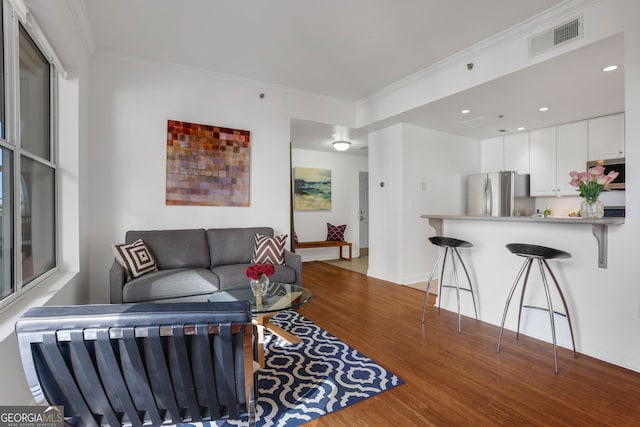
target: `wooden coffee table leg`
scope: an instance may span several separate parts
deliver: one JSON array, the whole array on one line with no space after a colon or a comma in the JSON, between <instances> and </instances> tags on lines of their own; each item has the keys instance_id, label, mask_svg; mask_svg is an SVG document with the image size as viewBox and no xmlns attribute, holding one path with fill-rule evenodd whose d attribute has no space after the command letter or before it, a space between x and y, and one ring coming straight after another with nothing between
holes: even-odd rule
<instances>
[{"instance_id":1,"label":"wooden coffee table leg","mask_svg":"<svg viewBox=\"0 0 640 427\"><path fill-rule=\"evenodd\" d=\"M291 344L297 344L302 343L302 340L298 337L283 329L269 322L264 325L264 328L268 330L272 333L286 341Z\"/></svg>"},{"instance_id":2,"label":"wooden coffee table leg","mask_svg":"<svg viewBox=\"0 0 640 427\"><path fill-rule=\"evenodd\" d=\"M265 367L264 346L264 326L260 323L261 319L260 320L261 314L255 321L257 337L256 343L257 347L257 361L262 369Z\"/></svg>"},{"instance_id":3,"label":"wooden coffee table leg","mask_svg":"<svg viewBox=\"0 0 640 427\"><path fill-rule=\"evenodd\" d=\"M270 322L270 320L276 313L271 314L257 314L255 321L258 337L257 335L258 357L258 362L261 368L265 368L264 347L264 330L267 330L291 344L298 344L303 343L301 339L295 335Z\"/></svg>"},{"instance_id":4,"label":"wooden coffee table leg","mask_svg":"<svg viewBox=\"0 0 640 427\"><path fill-rule=\"evenodd\" d=\"M285 330L278 326L270 322L270 319L277 313L271 313L267 314L258 315L259 322L264 328L268 330L275 335L291 344L297 344L302 343L302 340L298 337Z\"/></svg>"}]
</instances>

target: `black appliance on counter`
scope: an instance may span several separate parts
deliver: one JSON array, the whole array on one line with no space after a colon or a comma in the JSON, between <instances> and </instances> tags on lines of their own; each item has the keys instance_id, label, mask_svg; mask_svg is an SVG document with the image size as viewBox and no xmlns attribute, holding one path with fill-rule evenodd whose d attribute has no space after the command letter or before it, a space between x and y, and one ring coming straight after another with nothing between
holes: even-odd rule
<instances>
[{"instance_id":1,"label":"black appliance on counter","mask_svg":"<svg viewBox=\"0 0 640 427\"><path fill-rule=\"evenodd\" d=\"M623 206L605 206L604 211L604 218L621 217L625 217L625 207Z\"/></svg>"},{"instance_id":2,"label":"black appliance on counter","mask_svg":"<svg viewBox=\"0 0 640 427\"><path fill-rule=\"evenodd\" d=\"M601 165L605 167L604 173L607 174L611 171L615 171L619 173L618 177L614 181L608 185L608 188L612 190L625 190L625 158L618 158L616 159L611 159L592 161L587 161L587 170L592 167L599 165Z\"/></svg>"}]
</instances>

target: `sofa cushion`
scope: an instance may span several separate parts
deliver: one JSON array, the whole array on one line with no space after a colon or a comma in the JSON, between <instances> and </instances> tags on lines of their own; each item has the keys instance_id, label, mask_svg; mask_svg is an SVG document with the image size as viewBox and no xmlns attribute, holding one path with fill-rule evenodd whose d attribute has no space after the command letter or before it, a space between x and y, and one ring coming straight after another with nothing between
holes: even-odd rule
<instances>
[{"instance_id":1,"label":"sofa cushion","mask_svg":"<svg viewBox=\"0 0 640 427\"><path fill-rule=\"evenodd\" d=\"M130 243L138 239L142 239L149 248L157 263L158 269L163 270L178 268L209 268L210 264L209 253L209 248L204 229L190 229L186 230L169 230L127 231L125 242Z\"/></svg>"},{"instance_id":2,"label":"sofa cushion","mask_svg":"<svg viewBox=\"0 0 640 427\"><path fill-rule=\"evenodd\" d=\"M260 234L255 234L255 240L254 255L251 262L257 264L267 264L280 265L284 264L284 252L287 235L284 235L272 237Z\"/></svg>"},{"instance_id":3,"label":"sofa cushion","mask_svg":"<svg viewBox=\"0 0 640 427\"><path fill-rule=\"evenodd\" d=\"M123 288L123 302L127 303L160 300L198 295L207 295L219 289L219 278L208 269L202 268L182 268L178 269L160 270L134 279L127 283Z\"/></svg>"},{"instance_id":4,"label":"sofa cushion","mask_svg":"<svg viewBox=\"0 0 640 427\"><path fill-rule=\"evenodd\" d=\"M120 264L125 268L128 279L138 277L150 272L157 271L157 265L154 258L141 238L131 244L127 244L113 245L112 247L114 256Z\"/></svg>"},{"instance_id":5,"label":"sofa cushion","mask_svg":"<svg viewBox=\"0 0 640 427\"><path fill-rule=\"evenodd\" d=\"M250 279L246 275L246 270L250 263L244 263L246 264L225 265L214 267L211 270L219 277L220 283L220 289L224 289L242 284L249 284ZM282 265L274 265L275 273L269 277L270 283L295 283L296 279L296 273L292 268Z\"/></svg>"},{"instance_id":6,"label":"sofa cushion","mask_svg":"<svg viewBox=\"0 0 640 427\"><path fill-rule=\"evenodd\" d=\"M235 264L249 264L254 254L255 235L258 234L273 236L273 229L268 227L255 227L251 228L239 228L207 229L206 236L210 250L210 263L212 268L217 266Z\"/></svg>"}]
</instances>

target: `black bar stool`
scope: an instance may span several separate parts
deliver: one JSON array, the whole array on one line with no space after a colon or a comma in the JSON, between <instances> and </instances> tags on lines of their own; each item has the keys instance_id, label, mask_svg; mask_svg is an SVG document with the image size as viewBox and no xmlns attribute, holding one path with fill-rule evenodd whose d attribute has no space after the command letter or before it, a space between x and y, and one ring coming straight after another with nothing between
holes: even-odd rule
<instances>
[{"instance_id":1,"label":"black bar stool","mask_svg":"<svg viewBox=\"0 0 640 427\"><path fill-rule=\"evenodd\" d=\"M439 283L438 300L438 310L440 310L442 291L443 287L456 289L458 316L458 332L461 333L460 290L469 291L472 297L476 321L478 318L472 283L465 265L459 253L457 248L466 248L474 246L469 242L453 238L440 236L429 237L429 241L440 248L439 254L428 280L423 310L422 323L424 323L430 287L441 258L443 259ZM444 285L443 280L448 251L452 251L451 263L453 267L455 285ZM456 255L463 268L469 284L469 288L461 288L458 279Z\"/></svg>"},{"instance_id":2,"label":"black bar stool","mask_svg":"<svg viewBox=\"0 0 640 427\"><path fill-rule=\"evenodd\" d=\"M506 244L507 249L514 254L526 258L509 293L505 307L499 334L498 341L497 352L500 352L500 344L503 332L505 320L510 303L519 281L526 269L526 272L521 293L518 317L516 340L519 339L519 334L520 324L524 295L532 264L536 259L539 267L546 296L551 327L554 356L554 363L555 373L558 374L556 334L554 318L554 312L548 284L543 266L544 265L551 276L562 301L570 330L574 354L577 358L573 330L569 313L565 298L555 276L547 263L547 259L566 258L572 257L569 253L559 250L547 247L529 244L516 243Z\"/></svg>"}]
</instances>

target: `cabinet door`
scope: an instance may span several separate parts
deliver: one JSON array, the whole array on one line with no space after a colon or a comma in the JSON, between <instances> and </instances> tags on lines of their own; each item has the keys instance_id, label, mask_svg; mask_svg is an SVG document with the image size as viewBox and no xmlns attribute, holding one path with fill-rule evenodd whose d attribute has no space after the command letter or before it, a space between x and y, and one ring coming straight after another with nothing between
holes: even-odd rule
<instances>
[{"instance_id":1,"label":"cabinet door","mask_svg":"<svg viewBox=\"0 0 640 427\"><path fill-rule=\"evenodd\" d=\"M530 132L530 139L531 173L530 179L531 191L531 196L555 196L556 180L556 128L553 127L536 130Z\"/></svg>"},{"instance_id":2,"label":"cabinet door","mask_svg":"<svg viewBox=\"0 0 640 427\"><path fill-rule=\"evenodd\" d=\"M503 153L503 137L498 137L481 141L481 172L495 172L504 170Z\"/></svg>"},{"instance_id":3,"label":"cabinet door","mask_svg":"<svg viewBox=\"0 0 640 427\"><path fill-rule=\"evenodd\" d=\"M571 171L585 171L586 167L588 147L588 130L587 121L581 121L558 126L556 130L557 181L556 185L557 195L567 195L574 196L578 195L576 188L569 185Z\"/></svg>"},{"instance_id":4,"label":"cabinet door","mask_svg":"<svg viewBox=\"0 0 640 427\"><path fill-rule=\"evenodd\" d=\"M600 117L588 120L588 160L600 160L624 157L624 114L616 114L608 116Z\"/></svg>"},{"instance_id":5,"label":"cabinet door","mask_svg":"<svg viewBox=\"0 0 640 427\"><path fill-rule=\"evenodd\" d=\"M506 171L514 171L525 174L530 172L529 160L530 156L529 141L529 132L516 134L510 135L504 137L504 166Z\"/></svg>"}]
</instances>

